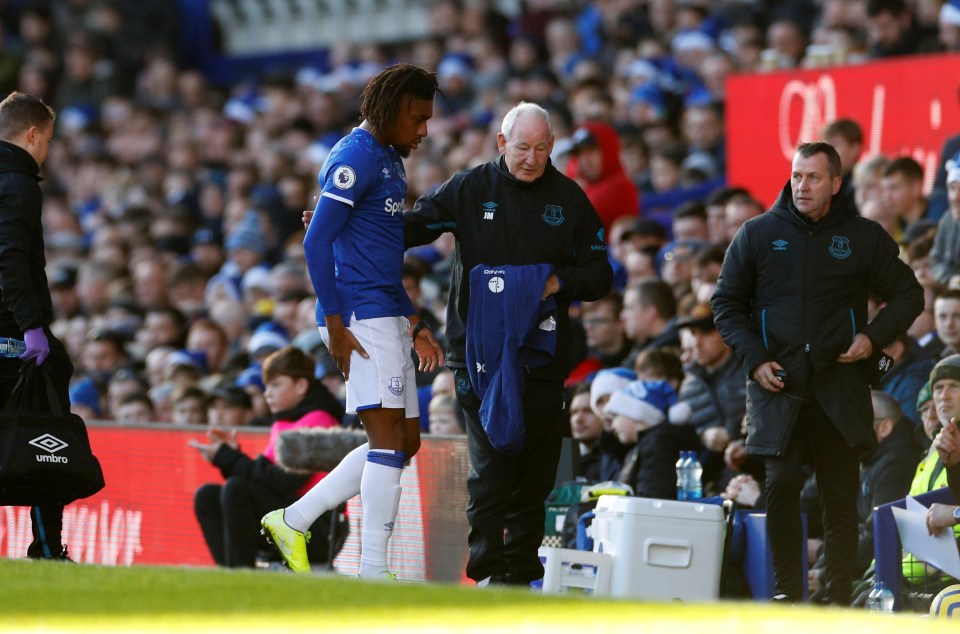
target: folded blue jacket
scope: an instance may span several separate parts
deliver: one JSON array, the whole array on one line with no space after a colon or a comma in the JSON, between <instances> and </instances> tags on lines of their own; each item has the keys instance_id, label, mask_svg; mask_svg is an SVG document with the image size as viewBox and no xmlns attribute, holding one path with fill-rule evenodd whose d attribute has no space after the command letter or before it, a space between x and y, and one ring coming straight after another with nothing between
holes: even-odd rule
<instances>
[{"instance_id":1,"label":"folded blue jacket","mask_svg":"<svg viewBox=\"0 0 960 634\"><path fill-rule=\"evenodd\" d=\"M479 416L492 446L499 452L517 454L522 450L525 436L522 398L527 370L549 363L556 353L557 337L557 305L552 297L540 299L553 268L548 264L491 266L481 263L470 271L470 295L467 324L466 350L467 366L473 388L481 401Z\"/></svg>"}]
</instances>

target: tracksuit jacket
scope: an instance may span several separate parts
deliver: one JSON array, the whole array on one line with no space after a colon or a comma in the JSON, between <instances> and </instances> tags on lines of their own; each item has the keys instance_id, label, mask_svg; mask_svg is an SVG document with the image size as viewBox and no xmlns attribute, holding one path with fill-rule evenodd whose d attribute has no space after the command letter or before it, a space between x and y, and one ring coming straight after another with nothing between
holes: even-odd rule
<instances>
[{"instance_id":1,"label":"tracksuit jacket","mask_svg":"<svg viewBox=\"0 0 960 634\"><path fill-rule=\"evenodd\" d=\"M54 316L45 270L46 265L41 217L42 199L38 164L26 150L5 141L0 141L0 286L2 293L0 300L0 334L22 339L22 331L49 325Z\"/></svg>"},{"instance_id":2,"label":"tracksuit jacket","mask_svg":"<svg viewBox=\"0 0 960 634\"><path fill-rule=\"evenodd\" d=\"M466 338L470 292L469 272L479 264L513 265L548 264L560 282L560 290L553 296L557 304L557 352L553 361L530 371L527 380L563 380L569 372L571 332L567 308L572 300L593 301L608 293L612 283L612 270L609 263L600 219L580 187L548 164L542 177L530 184L513 178L501 157L496 160L456 174L434 192L419 199L413 210L404 214L406 247L430 243L448 230L456 236L446 326L449 351L446 364L452 368L466 368Z\"/></svg>"},{"instance_id":3,"label":"tracksuit jacket","mask_svg":"<svg viewBox=\"0 0 960 634\"><path fill-rule=\"evenodd\" d=\"M518 453L522 450L525 436L522 399L526 371L551 361L556 351L556 303L551 296L541 301L542 292L552 271L550 265L494 266L482 264L473 268L470 274L471 289L466 342L467 368L474 391L482 400L479 412L481 422L494 449L504 453Z\"/></svg>"},{"instance_id":4,"label":"tracksuit jacket","mask_svg":"<svg viewBox=\"0 0 960 634\"><path fill-rule=\"evenodd\" d=\"M804 398L814 398L851 447L870 448L877 445L871 422L872 406L867 383L859 364L841 364L836 359L851 346L855 335L862 332L871 340L875 352L908 328L924 306L923 292L911 269L898 258L898 246L878 223L858 216L841 195L834 196L829 212L818 223L812 223L795 208L788 181L771 210L747 222L736 234L726 254L712 303L717 329L740 360L747 377L748 453L760 456L783 456ZM748 377L757 366L768 361L777 361L787 372L784 392L773 394ZM871 322L867 323L867 301L870 291L886 303Z\"/></svg>"}]
</instances>

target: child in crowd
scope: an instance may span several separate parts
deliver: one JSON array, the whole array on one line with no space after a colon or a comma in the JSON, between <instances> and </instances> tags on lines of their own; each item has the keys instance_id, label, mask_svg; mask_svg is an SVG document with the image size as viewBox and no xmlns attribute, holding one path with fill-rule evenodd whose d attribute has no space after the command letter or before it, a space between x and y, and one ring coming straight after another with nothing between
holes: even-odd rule
<instances>
[{"instance_id":1,"label":"child in crowd","mask_svg":"<svg viewBox=\"0 0 960 634\"><path fill-rule=\"evenodd\" d=\"M429 419L429 434L434 435L462 435L466 433L465 424L462 411L453 394L447 393L441 393L432 397L428 405Z\"/></svg>"},{"instance_id":2,"label":"child in crowd","mask_svg":"<svg viewBox=\"0 0 960 634\"><path fill-rule=\"evenodd\" d=\"M264 544L260 534L259 518L268 511L291 503L325 476L325 473L305 474L288 471L276 464L276 445L282 432L292 429L311 427L331 428L339 426L343 413L342 405L314 378L315 364L312 358L298 348L287 346L267 356L263 366L264 397L274 421L266 447L260 455L251 457L242 452L236 440L236 426L210 426L206 443L194 439L188 443L219 470L225 479L225 484L204 484L195 495L195 512L210 551L217 564L229 567L254 567L258 552ZM332 513L320 517L311 529L315 537L308 546L312 562L327 562L329 529ZM338 536L337 546L342 545L343 536Z\"/></svg>"},{"instance_id":3,"label":"child in crowd","mask_svg":"<svg viewBox=\"0 0 960 634\"><path fill-rule=\"evenodd\" d=\"M631 486L636 496L649 498L676 499L676 481L674 463L680 450L699 448L683 444L689 437L676 433L679 428L673 423L683 423L689 416L689 407L678 403L675 391L667 381L638 380L613 393L606 405L604 412L611 428L623 445L632 447L625 458L619 480Z\"/></svg>"}]
</instances>

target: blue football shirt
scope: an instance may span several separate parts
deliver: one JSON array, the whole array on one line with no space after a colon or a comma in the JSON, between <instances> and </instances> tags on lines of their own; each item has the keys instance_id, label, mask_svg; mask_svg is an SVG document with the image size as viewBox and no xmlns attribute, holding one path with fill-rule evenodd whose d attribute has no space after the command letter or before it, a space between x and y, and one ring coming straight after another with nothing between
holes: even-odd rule
<instances>
[{"instance_id":1,"label":"blue football shirt","mask_svg":"<svg viewBox=\"0 0 960 634\"><path fill-rule=\"evenodd\" d=\"M406 176L400 155L392 147L383 145L366 130L356 128L333 147L318 175L321 195L304 241L305 253L311 278L317 297L317 324L325 324L324 315L339 313L346 325L353 314L359 319L412 315L415 311L402 285L402 269L404 250L403 214L406 198Z\"/></svg>"}]
</instances>

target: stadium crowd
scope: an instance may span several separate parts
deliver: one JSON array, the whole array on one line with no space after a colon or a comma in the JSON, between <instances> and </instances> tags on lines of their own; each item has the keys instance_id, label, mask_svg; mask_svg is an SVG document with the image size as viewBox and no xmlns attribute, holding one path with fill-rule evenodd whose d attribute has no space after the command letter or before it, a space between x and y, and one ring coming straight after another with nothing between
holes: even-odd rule
<instances>
[{"instance_id":1,"label":"stadium crowd","mask_svg":"<svg viewBox=\"0 0 960 634\"><path fill-rule=\"evenodd\" d=\"M668 381L685 407L670 411L670 421L696 432L677 441L703 455L705 494L724 495L744 505L763 505L763 474L744 452L745 376L716 330L709 304L727 245L742 224L769 205L725 178L724 84L730 74L792 67L852 64L899 55L960 50L960 3L931 0L708 1L702 0L536 0L509 19L484 0L437 0L429 5L431 35L409 44L337 44L326 66L271 72L227 87L178 62L176 15L164 0L7 3L3 17L0 87L41 96L60 113L43 184L48 273L57 318L51 329L66 345L78 369L70 387L73 408L89 420L184 424L270 424L260 364L270 354L291 344L314 356L317 376L334 395L342 395L343 379L327 355L315 326L313 297L304 262L301 211L313 207L318 172L330 147L357 123L358 99L366 80L391 62L407 61L437 73L444 94L421 147L406 160L410 206L456 172L492 159L502 113L522 100L539 103L551 111L557 140L553 163L580 183L602 219L617 282L607 298L573 307L578 334L570 380L572 436L581 446L581 475L595 481L620 480L649 495L671 497L676 445L629 423L638 406L624 389L635 379ZM826 124L820 136L838 149L844 166L844 195L891 234L928 295L925 312L886 352L896 361L874 397L884 437L918 445L904 482L884 494L902 498L931 434L922 420L923 388L935 363L960 351L960 172L946 169L960 138L948 140L931 194L923 195L923 168L910 157L865 156L861 122L843 119ZM404 284L423 317L442 332L452 241L450 234L408 253ZM423 428L432 432L462 432L449 371L417 375L423 398ZM640 464L653 446L660 471Z\"/></svg>"}]
</instances>

